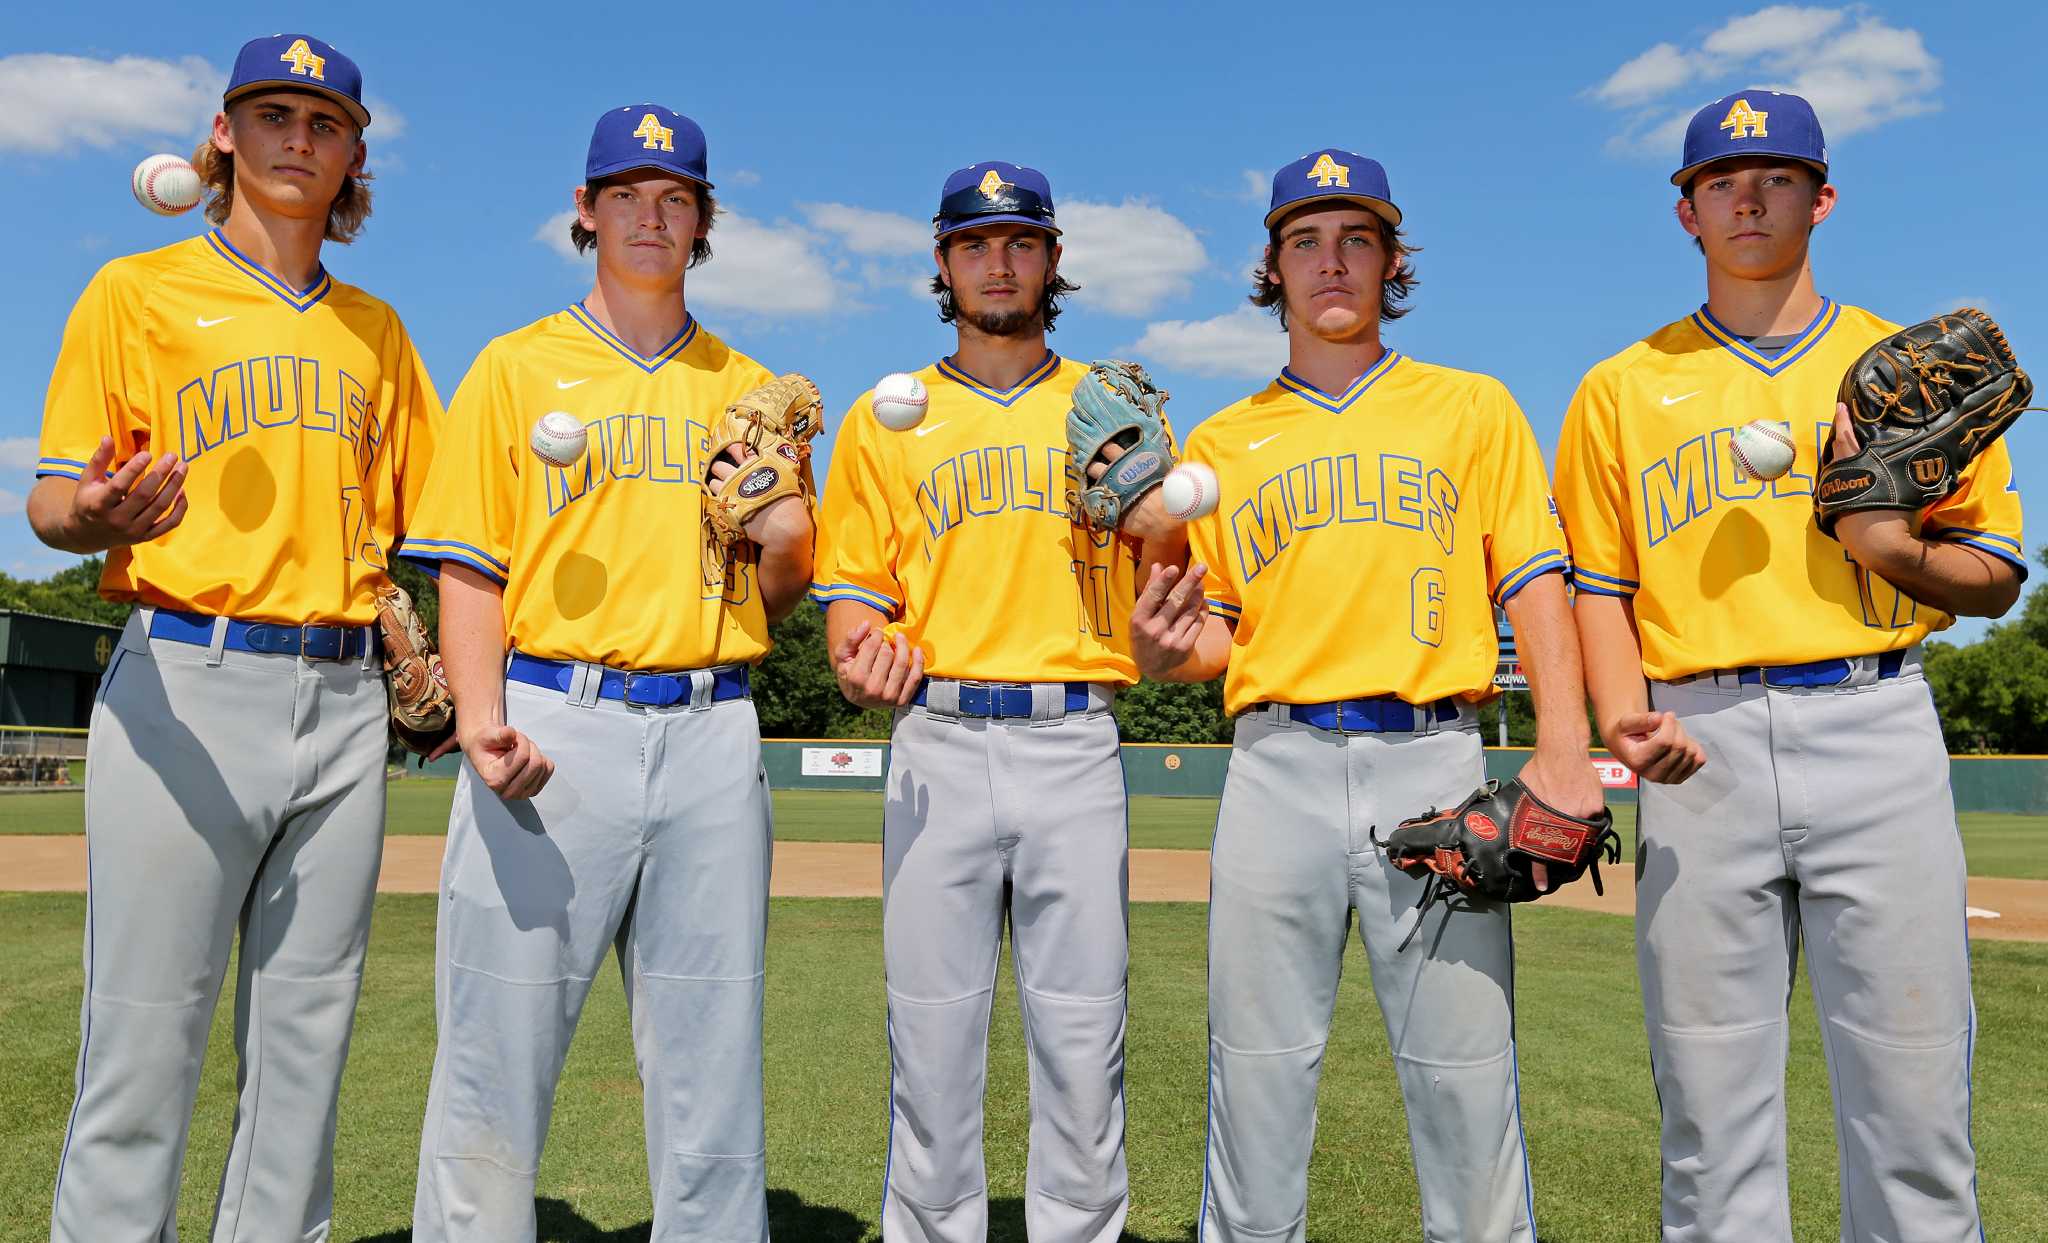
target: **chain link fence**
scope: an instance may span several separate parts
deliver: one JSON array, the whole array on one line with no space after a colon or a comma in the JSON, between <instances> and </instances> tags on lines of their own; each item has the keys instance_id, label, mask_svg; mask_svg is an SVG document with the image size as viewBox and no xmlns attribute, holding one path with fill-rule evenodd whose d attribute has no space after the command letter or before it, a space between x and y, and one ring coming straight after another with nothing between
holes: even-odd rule
<instances>
[{"instance_id":1,"label":"chain link fence","mask_svg":"<svg viewBox=\"0 0 2048 1243\"><path fill-rule=\"evenodd\" d=\"M87 742L87 731L83 729L7 726L0 726L0 791L75 788L81 783Z\"/></svg>"}]
</instances>

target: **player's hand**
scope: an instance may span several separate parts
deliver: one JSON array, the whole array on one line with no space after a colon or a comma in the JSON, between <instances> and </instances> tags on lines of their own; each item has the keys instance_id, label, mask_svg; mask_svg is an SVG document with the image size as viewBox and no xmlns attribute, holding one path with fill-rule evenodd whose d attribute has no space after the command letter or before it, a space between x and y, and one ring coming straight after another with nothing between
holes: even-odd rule
<instances>
[{"instance_id":1,"label":"player's hand","mask_svg":"<svg viewBox=\"0 0 2048 1243\"><path fill-rule=\"evenodd\" d=\"M526 735L507 724L485 724L463 734L460 745L478 775L495 794L507 801L531 798L542 790L554 772L554 765Z\"/></svg>"},{"instance_id":2,"label":"player's hand","mask_svg":"<svg viewBox=\"0 0 2048 1243\"><path fill-rule=\"evenodd\" d=\"M1587 753L1581 748L1544 748L1539 740L1538 747L1518 774L1518 779L1542 802L1564 813L1582 818L1594 816L1605 806L1604 789ZM1539 861L1532 861L1532 878L1538 890L1546 893L1551 890L1546 866Z\"/></svg>"},{"instance_id":3,"label":"player's hand","mask_svg":"<svg viewBox=\"0 0 2048 1243\"><path fill-rule=\"evenodd\" d=\"M798 496L786 496L757 511L743 526L747 537L765 550L784 550L810 545L814 537L814 525L810 509ZM712 461L709 471L715 496L725 484L747 461L759 455L743 445L735 445Z\"/></svg>"},{"instance_id":4,"label":"player's hand","mask_svg":"<svg viewBox=\"0 0 2048 1243\"><path fill-rule=\"evenodd\" d=\"M1184 572L1177 566L1157 564L1135 601L1131 622L1133 657L1142 675L1156 680L1164 677L1190 658L1210 613L1202 587L1207 567L1198 561Z\"/></svg>"},{"instance_id":5,"label":"player's hand","mask_svg":"<svg viewBox=\"0 0 2048 1243\"><path fill-rule=\"evenodd\" d=\"M1841 460L1860 451L1860 441L1856 433L1853 419L1846 403L1837 402L1832 430L1830 462Z\"/></svg>"},{"instance_id":6,"label":"player's hand","mask_svg":"<svg viewBox=\"0 0 2048 1243\"><path fill-rule=\"evenodd\" d=\"M1165 540L1179 535L1184 531L1186 523L1169 515L1165 509L1162 487L1153 487L1123 513L1119 533L1143 540ZM1123 447L1105 443L1095 461L1091 462L1085 471L1089 484L1097 483L1124 453Z\"/></svg>"},{"instance_id":7,"label":"player's hand","mask_svg":"<svg viewBox=\"0 0 2048 1243\"><path fill-rule=\"evenodd\" d=\"M150 453L140 451L109 475L114 452L114 440L105 436L80 475L72 497L66 532L80 550L102 551L154 540L177 526L186 515L188 502L183 490L188 465L174 453L156 462L152 470Z\"/></svg>"},{"instance_id":8,"label":"player's hand","mask_svg":"<svg viewBox=\"0 0 2048 1243\"><path fill-rule=\"evenodd\" d=\"M1855 561L1866 570L1882 574L1894 566L1919 560L1920 551L1913 529L1916 512L1906 509L1871 509L1848 512L1839 516L1835 528L1836 538ZM1831 461L1840 460L1857 452L1860 444L1847 405L1838 402L1834 419Z\"/></svg>"},{"instance_id":9,"label":"player's hand","mask_svg":"<svg viewBox=\"0 0 2048 1243\"><path fill-rule=\"evenodd\" d=\"M891 638L867 621L858 622L832 654L834 671L843 697L861 708L891 708L909 706L924 678L924 658L921 649L913 647L900 633Z\"/></svg>"},{"instance_id":10,"label":"player's hand","mask_svg":"<svg viewBox=\"0 0 2048 1243\"><path fill-rule=\"evenodd\" d=\"M1704 747L1686 733L1675 714L1667 711L1649 711L1625 714L1603 731L1603 740L1610 751L1642 779L1662 784L1682 783L1706 764Z\"/></svg>"}]
</instances>

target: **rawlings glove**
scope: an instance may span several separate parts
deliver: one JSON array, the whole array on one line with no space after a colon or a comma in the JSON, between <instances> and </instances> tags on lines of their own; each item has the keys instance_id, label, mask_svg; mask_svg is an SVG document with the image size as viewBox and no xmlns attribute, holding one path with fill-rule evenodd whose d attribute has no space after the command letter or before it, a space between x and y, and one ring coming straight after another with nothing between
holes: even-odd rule
<instances>
[{"instance_id":1,"label":"rawlings glove","mask_svg":"<svg viewBox=\"0 0 2048 1243\"><path fill-rule=\"evenodd\" d=\"M1846 372L1838 395L1855 421L1860 450L1835 462L1831 435L1814 493L1817 524L1830 537L1841 514L1872 509L1921 510L1955 492L1961 471L1996 440L2027 406L2032 394L2031 380L2019 367L2001 329L1979 310L1964 308L1899 331L1870 347Z\"/></svg>"},{"instance_id":2,"label":"rawlings glove","mask_svg":"<svg viewBox=\"0 0 2048 1243\"><path fill-rule=\"evenodd\" d=\"M711 543L729 557L738 544L747 539L745 523L769 505L787 496L800 496L809 507L817 494L810 466L811 440L823 430L823 410L818 388L808 378L792 372L751 391L727 407L711 430L709 463L716 461L738 446L754 453L720 484L705 476L705 524Z\"/></svg>"},{"instance_id":3,"label":"rawlings glove","mask_svg":"<svg viewBox=\"0 0 2048 1243\"><path fill-rule=\"evenodd\" d=\"M454 705L442 663L407 592L388 580L375 588L374 599L382 641L381 654L388 689L392 732L406 748L425 757L454 734Z\"/></svg>"},{"instance_id":4,"label":"rawlings glove","mask_svg":"<svg viewBox=\"0 0 2048 1243\"><path fill-rule=\"evenodd\" d=\"M1175 450L1162 407L1170 394L1156 387L1140 365L1118 360L1096 361L1074 390L1065 428L1070 451L1067 496L1069 513L1073 521L1104 531L1116 530L1144 494L1160 484L1175 465ZM1088 467L1104 457L1103 449L1112 443L1124 452L1095 482L1090 482Z\"/></svg>"},{"instance_id":5,"label":"rawlings glove","mask_svg":"<svg viewBox=\"0 0 2048 1243\"><path fill-rule=\"evenodd\" d=\"M1382 842L1372 832L1372 839L1402 871L1429 879L1411 917L1415 921L1400 946L1404 950L1420 925L1420 918L1436 901L1466 895L1497 903L1536 900L1591 870L1596 891L1604 894L1597 867L1603 853L1609 863L1619 862L1621 841L1605 808L1592 818L1573 817L1544 804L1517 779L1506 782L1489 781L1454 809L1404 821ZM1546 866L1550 888L1538 890L1531 866L1539 861Z\"/></svg>"}]
</instances>

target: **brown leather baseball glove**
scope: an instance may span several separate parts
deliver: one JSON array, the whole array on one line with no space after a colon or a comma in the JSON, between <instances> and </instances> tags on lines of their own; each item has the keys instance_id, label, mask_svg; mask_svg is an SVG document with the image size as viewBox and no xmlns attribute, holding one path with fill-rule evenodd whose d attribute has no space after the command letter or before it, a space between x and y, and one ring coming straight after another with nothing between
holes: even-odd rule
<instances>
[{"instance_id":1,"label":"brown leather baseball glove","mask_svg":"<svg viewBox=\"0 0 2048 1243\"><path fill-rule=\"evenodd\" d=\"M816 385L804 376L792 372L746 394L726 408L710 432L710 462L743 458L734 473L721 482L705 477L705 525L709 541L728 556L746 538L745 523L769 505L787 496L800 496L807 506L814 504L816 489L810 466L811 440L823 430L822 402Z\"/></svg>"},{"instance_id":2,"label":"brown leather baseball glove","mask_svg":"<svg viewBox=\"0 0 2048 1243\"><path fill-rule=\"evenodd\" d=\"M454 734L454 703L440 659L407 592L388 580L375 589L375 602L382 641L382 659L389 696L392 733L403 746L422 756L430 755Z\"/></svg>"}]
</instances>

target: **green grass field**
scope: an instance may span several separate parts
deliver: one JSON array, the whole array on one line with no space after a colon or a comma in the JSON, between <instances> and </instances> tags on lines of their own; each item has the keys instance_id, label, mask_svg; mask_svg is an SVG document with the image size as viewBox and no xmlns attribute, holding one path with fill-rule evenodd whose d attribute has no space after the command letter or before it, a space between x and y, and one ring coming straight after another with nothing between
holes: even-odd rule
<instances>
[{"instance_id":1,"label":"green grass field","mask_svg":"<svg viewBox=\"0 0 2048 1243\"><path fill-rule=\"evenodd\" d=\"M1516 913L1523 1103L1543 1238L1564 1243L1633 1243L1656 1235L1657 1122L1625 918L1526 907ZM886 1135L884 1047L877 902L860 900L777 900L771 921L767 1039L771 1204L777 1238L797 1243L861 1243L874 1239ZM336 1240L397 1243L407 1237L418 1137L431 1055L433 898L380 897L339 1122ZM1204 1127L1204 910L1193 904L1134 907L1128 1080L1131 1241L1185 1243L1198 1207ZM9 1106L0 1113L0 1240L46 1238L44 1218L69 1101L78 1030L82 896L0 894L0 939L10 967L0 975L0 1064ZM1353 941L1325 1069L1311 1185L1311 1238L1319 1243L1414 1240L1418 1214L1402 1109L1362 955ZM594 990L563 1080L541 1180L541 1239L593 1243L644 1239L648 1214L638 1088L619 981L607 973ZM1972 950L1981 1027L1974 1085L1981 1196L1990 1238L2034 1238L2048 1213L2041 1135L2048 1132L2048 1045L2035 1037L2048 1018L2048 945L1980 941ZM1789 1126L1794 1221L1801 1240L1837 1237L1835 1164L1826 1074L1805 985L1795 991ZM992 1040L987 1143L995 1243L1023 1243L1021 1191L1026 1120L1022 1041L1007 967ZM203 1238L232 1114L231 1002L222 1004L199 1096L179 1222L184 1238Z\"/></svg>"},{"instance_id":2,"label":"green grass field","mask_svg":"<svg viewBox=\"0 0 2048 1243\"><path fill-rule=\"evenodd\" d=\"M783 790L774 794L777 839L784 841L879 842L882 822L881 794L864 792ZM2048 817L1970 812L1959 816L1971 875L2048 880ZM1216 817L1216 799L1140 797L1130 799L1131 845L1138 848L1208 849ZM445 832L453 782L445 779L409 778L388 783L388 832L397 835L437 835ZM82 833L82 798L75 792L0 796L0 834ZM1613 809L1624 840L1625 857L1632 857L1635 805L1618 803Z\"/></svg>"}]
</instances>

